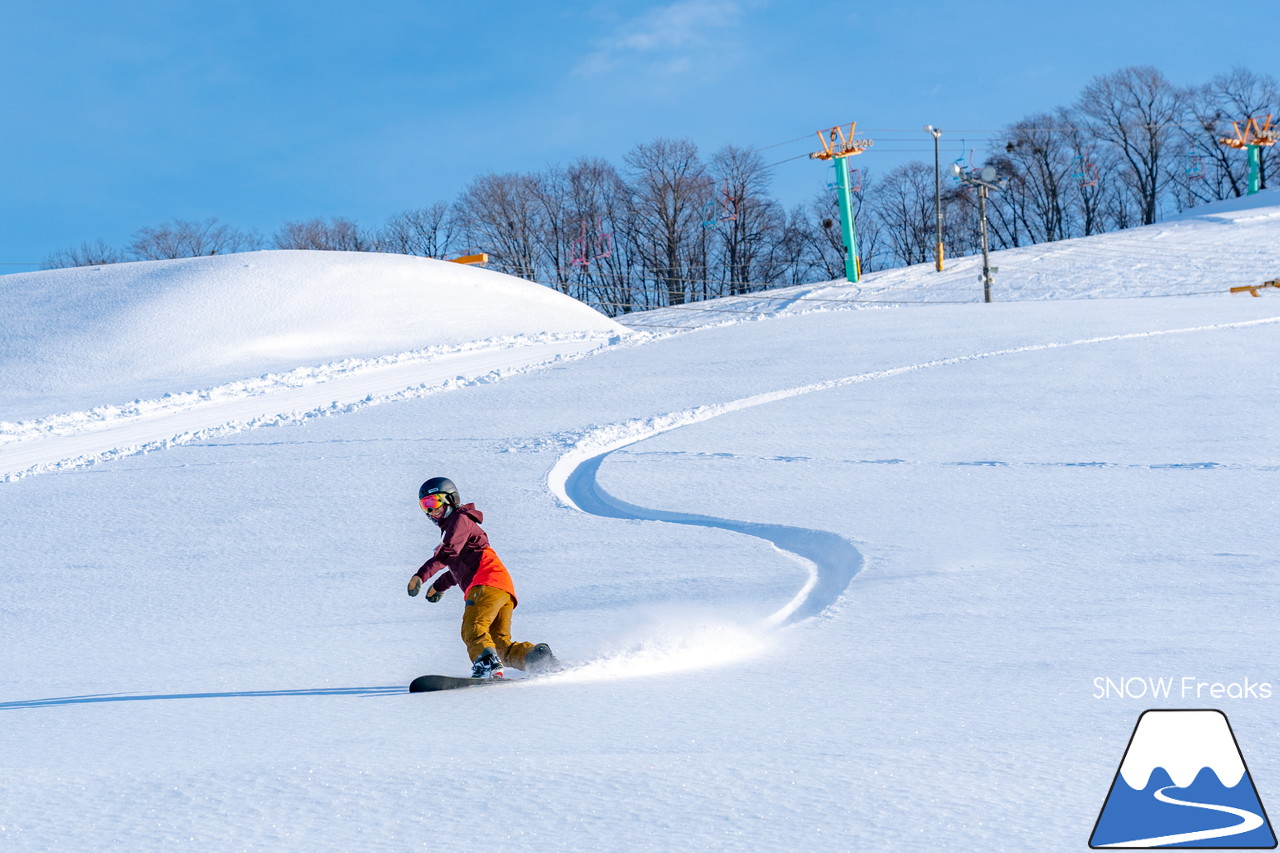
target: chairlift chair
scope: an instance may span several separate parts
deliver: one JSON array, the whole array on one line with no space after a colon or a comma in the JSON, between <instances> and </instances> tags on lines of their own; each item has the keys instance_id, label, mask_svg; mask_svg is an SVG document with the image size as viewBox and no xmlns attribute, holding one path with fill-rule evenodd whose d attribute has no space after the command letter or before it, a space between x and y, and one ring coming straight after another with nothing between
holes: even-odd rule
<instances>
[{"instance_id":1,"label":"chairlift chair","mask_svg":"<svg viewBox=\"0 0 1280 853\"><path fill-rule=\"evenodd\" d=\"M1079 180L1080 188L1096 187L1098 183L1098 167L1087 159L1082 155L1075 158L1077 165L1077 170L1073 173L1073 177Z\"/></svg>"}]
</instances>

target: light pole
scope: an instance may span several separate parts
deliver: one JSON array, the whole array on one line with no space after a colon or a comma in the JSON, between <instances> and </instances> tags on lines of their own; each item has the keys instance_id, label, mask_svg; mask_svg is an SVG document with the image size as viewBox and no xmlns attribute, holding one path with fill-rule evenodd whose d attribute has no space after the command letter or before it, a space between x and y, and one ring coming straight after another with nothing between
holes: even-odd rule
<instances>
[{"instance_id":1,"label":"light pole","mask_svg":"<svg viewBox=\"0 0 1280 853\"><path fill-rule=\"evenodd\" d=\"M950 168L952 174L967 186L975 186L979 188L980 232L983 257L983 269L980 278L984 288L984 302L991 303L991 289L993 282L993 274L998 270L990 266L987 218L987 200L989 191L1001 189L1004 183L997 178L997 171L991 166L985 166L978 175L968 174L957 163L953 163Z\"/></svg>"},{"instance_id":2,"label":"light pole","mask_svg":"<svg viewBox=\"0 0 1280 853\"><path fill-rule=\"evenodd\" d=\"M936 227L936 271L943 271L944 252L942 235L943 227L943 220L941 200L940 153L939 148L941 131L931 125L925 125L924 129L933 136L935 143L935 175Z\"/></svg>"}]
</instances>

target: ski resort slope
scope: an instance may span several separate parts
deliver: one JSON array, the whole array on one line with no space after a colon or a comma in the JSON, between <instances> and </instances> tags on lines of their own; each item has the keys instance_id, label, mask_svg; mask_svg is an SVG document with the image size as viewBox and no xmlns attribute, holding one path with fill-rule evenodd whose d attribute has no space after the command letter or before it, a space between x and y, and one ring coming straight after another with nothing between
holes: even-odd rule
<instances>
[{"instance_id":1,"label":"ski resort slope","mask_svg":"<svg viewBox=\"0 0 1280 853\"><path fill-rule=\"evenodd\" d=\"M875 307L852 303L713 317L693 331L630 335L595 319L572 328L473 329L473 341L553 332L580 349L553 362L363 405L212 432L105 461L30 472L0 485L0 598L7 662L0 677L0 847L6 849L255 850L1084 850L1138 714L1149 707L1219 707L1228 715L1264 805L1280 791L1280 698L1096 697L1096 677L1151 676L1274 683L1280 453L1271 437L1280 399L1272 367L1280 356L1280 298L1227 295L1236 273L1211 282L1214 295L1137 298L1118 264L1079 299ZM466 674L457 591L433 605L403 590L438 538L414 502L418 483L445 474L485 512L485 528L519 586L516 638L549 642L572 668L561 674L480 691L409 695L404 686L420 673ZM98 392L44 389L72 406L20 413L9 425L115 404ZM235 383L232 376L175 379L174 393ZM1237 225L1202 222L1196 237L1229 241ZM241 379L287 374L276 362L241 371ZM1084 250L1133 238L1121 233L1076 242ZM386 356L434 345L425 341L389 345ZM903 287L926 289L929 273L917 270ZM151 378L144 399L165 399Z\"/></svg>"},{"instance_id":2,"label":"ski resort slope","mask_svg":"<svg viewBox=\"0 0 1280 853\"><path fill-rule=\"evenodd\" d=\"M606 332L619 327L593 310L554 291L487 270L416 257L348 252L263 251L216 257L131 263L4 276L0 294L0 383L6 392L0 400L0 419L12 420L60 414L69 406L85 402L117 404L242 380L246 377L332 363L532 334Z\"/></svg>"},{"instance_id":3,"label":"ski resort slope","mask_svg":"<svg viewBox=\"0 0 1280 853\"><path fill-rule=\"evenodd\" d=\"M497 273L429 259L358 253L279 251L173 261L149 262L8 276L0 290L0 310L9 320L0 331L0 382L7 391L0 404L0 433L0 481L270 424L290 423L411 396L421 396L552 364L618 340L624 328L568 297Z\"/></svg>"},{"instance_id":4,"label":"ski resort slope","mask_svg":"<svg viewBox=\"0 0 1280 853\"><path fill-rule=\"evenodd\" d=\"M1276 279L1280 260L1280 246L1274 237L1280 225L1280 191L1268 190L1249 197L1203 205L1165 222L1104 235L1039 244L992 253L993 301L1061 300L1226 295L1232 288ZM856 286L844 282L802 285L702 303L645 312L627 322L638 329L671 330L695 327L714 322L738 322L758 316L847 307L864 308L982 302L982 255L945 259L943 272L937 273L932 258L928 263L866 274Z\"/></svg>"}]
</instances>

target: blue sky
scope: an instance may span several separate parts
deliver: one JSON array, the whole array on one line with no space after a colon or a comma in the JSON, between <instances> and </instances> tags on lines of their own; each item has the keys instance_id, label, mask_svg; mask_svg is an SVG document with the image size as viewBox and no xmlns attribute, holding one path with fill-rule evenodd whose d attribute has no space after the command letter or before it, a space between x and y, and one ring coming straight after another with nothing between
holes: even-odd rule
<instances>
[{"instance_id":1,"label":"blue sky","mask_svg":"<svg viewBox=\"0 0 1280 853\"><path fill-rule=\"evenodd\" d=\"M618 165L631 146L661 136L690 137L707 157L727 143L761 148L771 164L809 151L817 129L855 120L878 144L855 164L876 172L909 158L932 160L932 139L920 129L927 122L941 127L947 160L1020 117L1072 103L1090 78L1130 65L1154 64L1176 84L1202 83L1237 64L1274 75L1272 55L1242 29L1249 9L1218 10L1188 2L871 3L758 0L679 0L675 2L440 3L370 0L366 3L148 0L86 2L10 0L0 35L4 132L0 134L0 272L28 271L55 250L96 240L122 247L137 229L177 219L216 219L270 235L286 220L342 216L373 227L402 210L451 199L483 172L535 171L582 156L603 156ZM788 206L806 200L826 186L825 168L802 157L776 166L773 193Z\"/></svg>"}]
</instances>

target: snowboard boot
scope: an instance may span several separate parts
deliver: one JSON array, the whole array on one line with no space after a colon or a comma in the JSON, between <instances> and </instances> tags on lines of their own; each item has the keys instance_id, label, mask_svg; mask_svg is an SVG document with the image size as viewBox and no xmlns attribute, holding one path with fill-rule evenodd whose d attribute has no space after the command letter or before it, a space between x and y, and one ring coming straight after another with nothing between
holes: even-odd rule
<instances>
[{"instance_id":1,"label":"snowboard boot","mask_svg":"<svg viewBox=\"0 0 1280 853\"><path fill-rule=\"evenodd\" d=\"M539 674L558 671L562 668L548 644L539 643L526 655L524 669L531 674Z\"/></svg>"},{"instance_id":2,"label":"snowboard boot","mask_svg":"<svg viewBox=\"0 0 1280 853\"><path fill-rule=\"evenodd\" d=\"M473 663L472 678L504 678L504 671L502 662L493 648L485 648Z\"/></svg>"}]
</instances>

